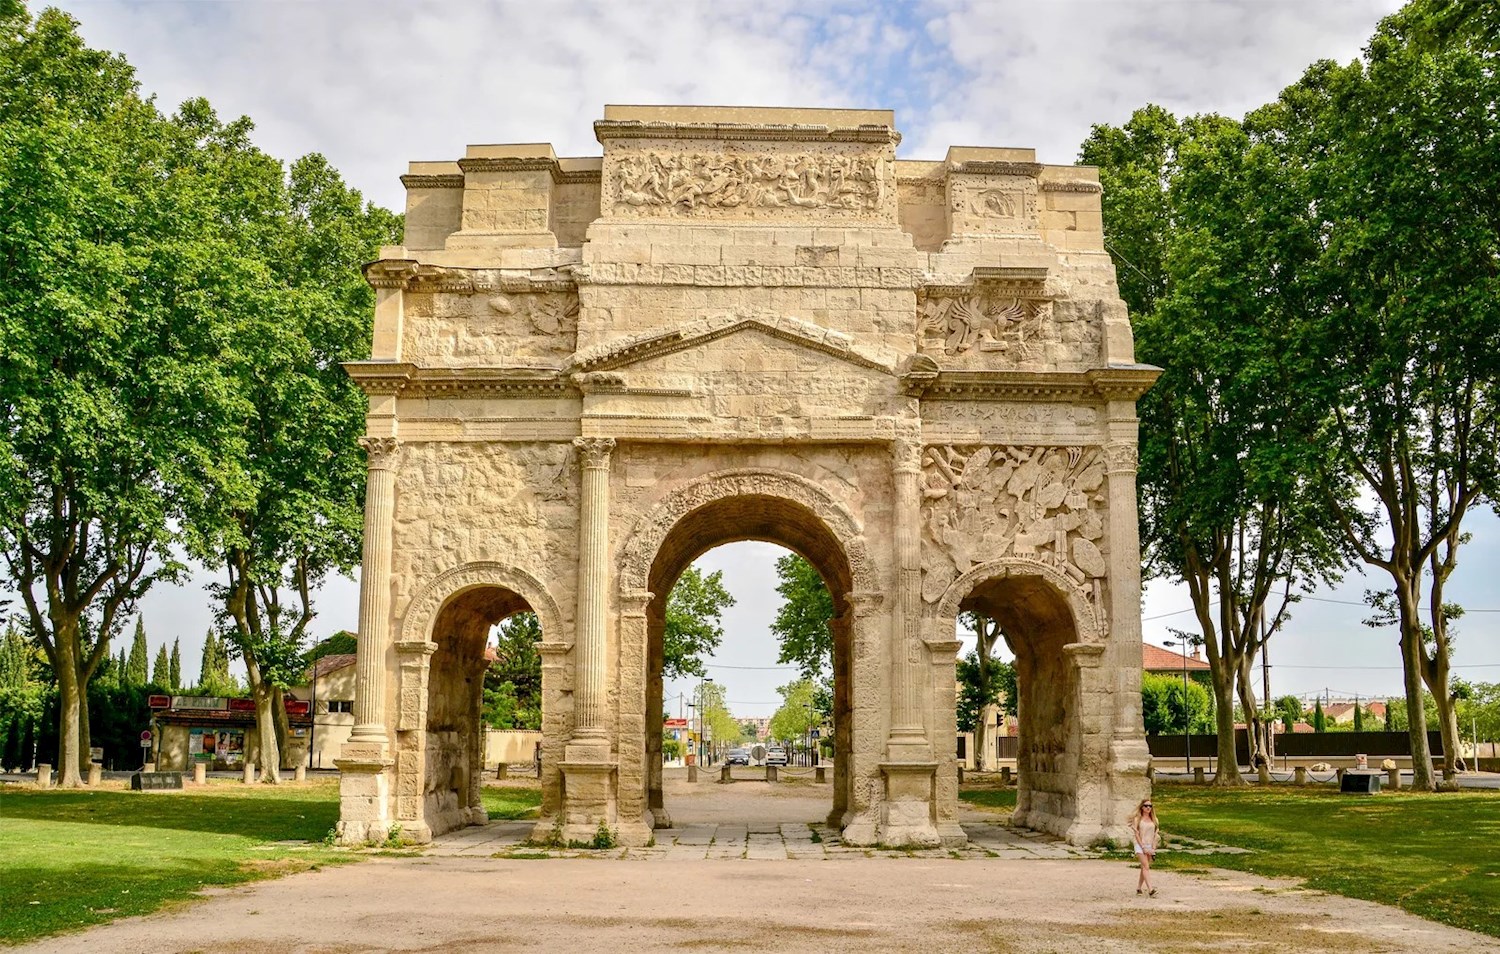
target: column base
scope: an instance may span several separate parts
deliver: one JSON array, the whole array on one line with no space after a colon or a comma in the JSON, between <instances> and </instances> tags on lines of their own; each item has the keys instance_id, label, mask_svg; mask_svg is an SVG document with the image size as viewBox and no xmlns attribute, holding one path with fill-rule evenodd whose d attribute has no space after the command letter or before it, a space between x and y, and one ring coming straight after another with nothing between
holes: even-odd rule
<instances>
[{"instance_id":1,"label":"column base","mask_svg":"<svg viewBox=\"0 0 1500 954\"><path fill-rule=\"evenodd\" d=\"M360 750L351 744L346 744L340 758L334 761L340 772L340 818L334 835L338 844L350 846L385 840L389 837L392 820L390 812L390 759L379 757L357 757Z\"/></svg>"},{"instance_id":2,"label":"column base","mask_svg":"<svg viewBox=\"0 0 1500 954\"><path fill-rule=\"evenodd\" d=\"M936 825L935 784L938 763L934 761L882 762L879 767L885 779L885 789L878 832L879 843L898 847L935 847L944 843Z\"/></svg>"},{"instance_id":3,"label":"column base","mask_svg":"<svg viewBox=\"0 0 1500 954\"><path fill-rule=\"evenodd\" d=\"M618 824L617 767L613 761L575 761L570 757L577 754L574 743L568 745L569 760L559 764L563 777L563 808L561 816L566 841L591 841L601 825L612 828Z\"/></svg>"}]
</instances>

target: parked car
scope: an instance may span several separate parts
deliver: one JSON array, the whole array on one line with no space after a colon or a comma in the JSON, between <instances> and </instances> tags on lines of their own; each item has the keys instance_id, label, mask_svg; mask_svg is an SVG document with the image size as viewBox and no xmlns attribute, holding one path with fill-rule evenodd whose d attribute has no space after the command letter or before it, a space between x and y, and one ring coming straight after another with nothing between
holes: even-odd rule
<instances>
[{"instance_id":1,"label":"parked car","mask_svg":"<svg viewBox=\"0 0 1500 954\"><path fill-rule=\"evenodd\" d=\"M782 747L772 747L767 751L766 762L766 766L786 766L788 763L788 754L786 749Z\"/></svg>"},{"instance_id":2,"label":"parked car","mask_svg":"<svg viewBox=\"0 0 1500 954\"><path fill-rule=\"evenodd\" d=\"M727 764L732 765L743 765L748 766L750 763L750 753L748 749L740 748L730 749L727 758Z\"/></svg>"}]
</instances>

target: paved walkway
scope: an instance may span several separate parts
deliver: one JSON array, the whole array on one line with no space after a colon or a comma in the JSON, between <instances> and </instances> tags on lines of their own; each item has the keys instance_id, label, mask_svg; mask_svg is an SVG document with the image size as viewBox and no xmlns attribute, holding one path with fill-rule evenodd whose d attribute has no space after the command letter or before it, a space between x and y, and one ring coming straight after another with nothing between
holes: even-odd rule
<instances>
[{"instance_id":1,"label":"paved walkway","mask_svg":"<svg viewBox=\"0 0 1500 954\"><path fill-rule=\"evenodd\" d=\"M528 844L534 822L501 821L458 830L438 837L423 853L435 857L589 857L690 860L836 860L873 857L1040 859L1060 860L1109 857L1111 853L1072 845L1045 834L1015 828L994 819L967 818L961 823L970 843L961 847L906 850L844 846L837 830L824 824L803 822L703 823L656 831L654 846L600 850L546 848ZM1188 839L1177 839L1167 849L1196 855L1242 853L1244 849Z\"/></svg>"}]
</instances>

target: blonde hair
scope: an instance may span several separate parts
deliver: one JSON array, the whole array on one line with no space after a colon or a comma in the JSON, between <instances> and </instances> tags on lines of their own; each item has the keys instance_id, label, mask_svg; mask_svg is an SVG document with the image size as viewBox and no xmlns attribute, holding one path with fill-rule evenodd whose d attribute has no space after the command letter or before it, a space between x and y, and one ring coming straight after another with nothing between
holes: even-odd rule
<instances>
[{"instance_id":1,"label":"blonde hair","mask_svg":"<svg viewBox=\"0 0 1500 954\"><path fill-rule=\"evenodd\" d=\"M1148 796L1140 801L1130 816L1129 820L1131 824L1138 822L1144 815L1147 809L1146 806L1152 802L1152 798ZM1154 820L1154 804L1150 809Z\"/></svg>"}]
</instances>

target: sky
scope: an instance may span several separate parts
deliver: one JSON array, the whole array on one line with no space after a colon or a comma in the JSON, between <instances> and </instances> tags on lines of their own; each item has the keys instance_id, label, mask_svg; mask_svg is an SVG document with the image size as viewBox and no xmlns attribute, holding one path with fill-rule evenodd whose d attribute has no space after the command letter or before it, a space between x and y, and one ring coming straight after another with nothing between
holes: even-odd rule
<instances>
[{"instance_id":1,"label":"sky","mask_svg":"<svg viewBox=\"0 0 1500 954\"><path fill-rule=\"evenodd\" d=\"M261 147L284 159L321 152L371 200L398 210L404 200L398 178L410 160L454 160L472 143L551 141L560 155L598 155L591 128L607 102L893 108L903 135L902 158L941 158L949 145L1034 146L1041 162L1070 163L1094 123L1120 124L1139 106L1153 102L1180 114L1215 112L1235 116L1272 99L1316 59L1352 60L1395 0L1216 0L1011 2L1007 0L931 0L906 3L671 0L667 2L171 2L64 2L91 45L120 52L134 65L143 88L167 111L188 97L205 96L223 116L250 115ZM1380 581L1353 575L1303 601L1271 650L1273 694L1386 695L1400 690L1395 631L1365 628L1361 593ZM790 672L758 667L774 666L774 546L747 542L714 550L700 561L707 570L721 569L738 603L725 616L726 637L711 671L742 715L769 715ZM1500 598L1492 584L1500 558L1500 519L1478 514L1451 590L1471 611L1459 624L1459 675L1500 682ZM186 669L193 672L212 613L199 575L183 585L157 588L142 606L151 647L181 636ZM1170 639L1167 626L1191 624L1182 587L1155 581L1147 586L1143 612L1148 640ZM322 589L315 633L356 628L357 584L340 578Z\"/></svg>"}]
</instances>

